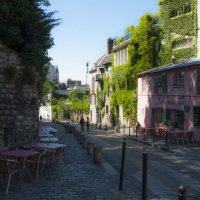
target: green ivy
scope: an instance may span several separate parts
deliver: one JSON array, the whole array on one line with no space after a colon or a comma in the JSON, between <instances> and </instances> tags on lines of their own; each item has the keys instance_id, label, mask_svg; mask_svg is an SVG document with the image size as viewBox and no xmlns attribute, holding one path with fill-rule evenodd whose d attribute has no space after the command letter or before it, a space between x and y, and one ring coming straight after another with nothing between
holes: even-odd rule
<instances>
[{"instance_id":1,"label":"green ivy","mask_svg":"<svg viewBox=\"0 0 200 200\"><path fill-rule=\"evenodd\" d=\"M41 87L46 78L47 70L48 70L47 65L51 59L48 55L48 50L54 45L53 40L51 36L51 30L59 24L59 20L54 18L54 12L47 12L44 7L50 5L48 0L0 0L0 42L2 43L10 49L14 50L20 57L21 65L24 66L19 72L20 77L19 78L20 84L34 84L38 82L38 88L40 92L42 89ZM11 70L9 68L7 72ZM14 75L12 79L15 79ZM42 96L42 93L39 95Z\"/></svg>"},{"instance_id":2,"label":"green ivy","mask_svg":"<svg viewBox=\"0 0 200 200\"><path fill-rule=\"evenodd\" d=\"M146 14L140 18L140 24L136 27L130 26L126 29L131 33L131 41L128 47L129 60L127 64L120 65L115 67L112 59L112 64L110 85L112 90L110 103L111 105L111 113L112 125L116 124L119 110L119 106L122 106L123 110L123 114L127 121L135 123L137 119L137 96L132 94L137 93L137 73L153 68L157 66L158 55L158 51L156 51L156 43L159 42L160 35L160 31L158 23L158 17L150 14Z\"/></svg>"},{"instance_id":3,"label":"green ivy","mask_svg":"<svg viewBox=\"0 0 200 200\"><path fill-rule=\"evenodd\" d=\"M160 6L160 15L162 27L162 44L160 54L159 53L160 60L159 64L162 65L169 64L171 61L172 54L176 57L178 61L188 58L193 57L197 55L197 44L196 46L197 31L198 27L197 26L197 1L195 0L179 0L175 1L169 0L160 0L159 4ZM188 36L193 37L194 41L192 46L188 48L184 48L177 50L173 50L173 46L180 41L186 37L184 36ZM190 6L191 8L191 12L185 13L184 12L184 6ZM173 17L171 15L174 11L179 13L177 16Z\"/></svg>"}]
</instances>

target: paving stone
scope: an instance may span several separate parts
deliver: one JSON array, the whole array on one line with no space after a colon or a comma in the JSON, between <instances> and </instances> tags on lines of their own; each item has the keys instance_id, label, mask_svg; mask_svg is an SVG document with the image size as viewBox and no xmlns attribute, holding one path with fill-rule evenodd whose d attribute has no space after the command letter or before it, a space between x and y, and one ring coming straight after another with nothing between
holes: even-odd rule
<instances>
[{"instance_id":1,"label":"paving stone","mask_svg":"<svg viewBox=\"0 0 200 200\"><path fill-rule=\"evenodd\" d=\"M7 197L3 196L3 188L1 188L0 195L6 200L10 199L14 200L25 199L23 200L30 199L36 200L39 199L59 199L82 200L117 200L119 199L140 200L141 198L138 192L140 188L136 185L134 188L132 185L132 180L128 179L124 181L124 188L127 188L122 191L118 191L119 177L119 173L109 173L103 165L101 164L98 165L93 163L91 156L87 155L86 149L83 149L79 142L75 138L73 134L65 133L65 129L56 124L50 124L59 130L57 135L61 136L62 142L67 145L64 152L63 160L63 164L60 166L49 167L46 169L44 174L40 175L38 180L34 180L33 182L27 181L20 186L19 182L16 177L11 180L10 188Z\"/></svg>"}]
</instances>

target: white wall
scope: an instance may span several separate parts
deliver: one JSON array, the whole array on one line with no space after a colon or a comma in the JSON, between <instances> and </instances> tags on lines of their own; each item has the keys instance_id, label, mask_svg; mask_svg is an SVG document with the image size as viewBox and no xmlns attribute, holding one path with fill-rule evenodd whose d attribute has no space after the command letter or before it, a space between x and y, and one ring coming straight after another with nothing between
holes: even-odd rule
<instances>
[{"instance_id":1,"label":"white wall","mask_svg":"<svg viewBox=\"0 0 200 200\"><path fill-rule=\"evenodd\" d=\"M39 117L42 116L42 120L47 121L52 121L52 114L51 105L52 104L48 103L44 106L41 106L39 109ZM51 94L49 94L48 97L48 99L51 99Z\"/></svg>"}]
</instances>

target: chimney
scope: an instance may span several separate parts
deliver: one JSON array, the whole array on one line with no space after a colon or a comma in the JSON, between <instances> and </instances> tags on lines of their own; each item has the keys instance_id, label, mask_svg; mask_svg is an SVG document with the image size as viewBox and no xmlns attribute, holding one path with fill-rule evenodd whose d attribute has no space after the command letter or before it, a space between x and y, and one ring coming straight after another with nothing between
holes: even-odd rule
<instances>
[{"instance_id":1,"label":"chimney","mask_svg":"<svg viewBox=\"0 0 200 200\"><path fill-rule=\"evenodd\" d=\"M107 43L107 53L110 54L112 50L113 46L113 39L112 38L108 38Z\"/></svg>"},{"instance_id":2,"label":"chimney","mask_svg":"<svg viewBox=\"0 0 200 200\"><path fill-rule=\"evenodd\" d=\"M174 65L176 62L176 57L172 55L171 60Z\"/></svg>"}]
</instances>

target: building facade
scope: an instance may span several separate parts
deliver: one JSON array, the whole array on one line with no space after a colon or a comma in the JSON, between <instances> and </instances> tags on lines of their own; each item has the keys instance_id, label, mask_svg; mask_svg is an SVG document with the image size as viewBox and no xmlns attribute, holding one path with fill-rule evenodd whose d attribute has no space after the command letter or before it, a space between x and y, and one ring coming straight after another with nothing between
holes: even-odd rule
<instances>
[{"instance_id":1,"label":"building facade","mask_svg":"<svg viewBox=\"0 0 200 200\"><path fill-rule=\"evenodd\" d=\"M94 65L89 71L91 77L90 90L90 116L91 123L96 124L100 124L104 126L111 126L110 119L110 103L109 92L108 90L105 96L103 100L99 98L103 96L100 93L102 92L104 85L104 80L105 76L109 76L110 75L111 67L111 53L113 45L113 41L110 37L107 41L107 53L102 56L102 57L98 59Z\"/></svg>"},{"instance_id":2,"label":"building facade","mask_svg":"<svg viewBox=\"0 0 200 200\"><path fill-rule=\"evenodd\" d=\"M172 126L176 128L188 130L193 130L195 133L195 139L199 141L200 139L200 133L198 129L200 128L200 59L196 58L197 59L189 59L179 63L160 67L138 74L138 120L142 126L147 127L154 127L158 123L163 123L168 126Z\"/></svg>"},{"instance_id":3,"label":"building facade","mask_svg":"<svg viewBox=\"0 0 200 200\"><path fill-rule=\"evenodd\" d=\"M122 40L119 45L117 42L117 41L113 43L113 47L112 52L113 52L114 60L113 67L117 67L121 65L127 64L128 63L128 59L129 55L128 54L128 45L130 44L131 40L131 35L129 34L125 36L120 40ZM122 106L120 105L116 105L116 109L118 120L117 119L117 124L122 125L128 125L128 122L124 119L123 110Z\"/></svg>"}]
</instances>

